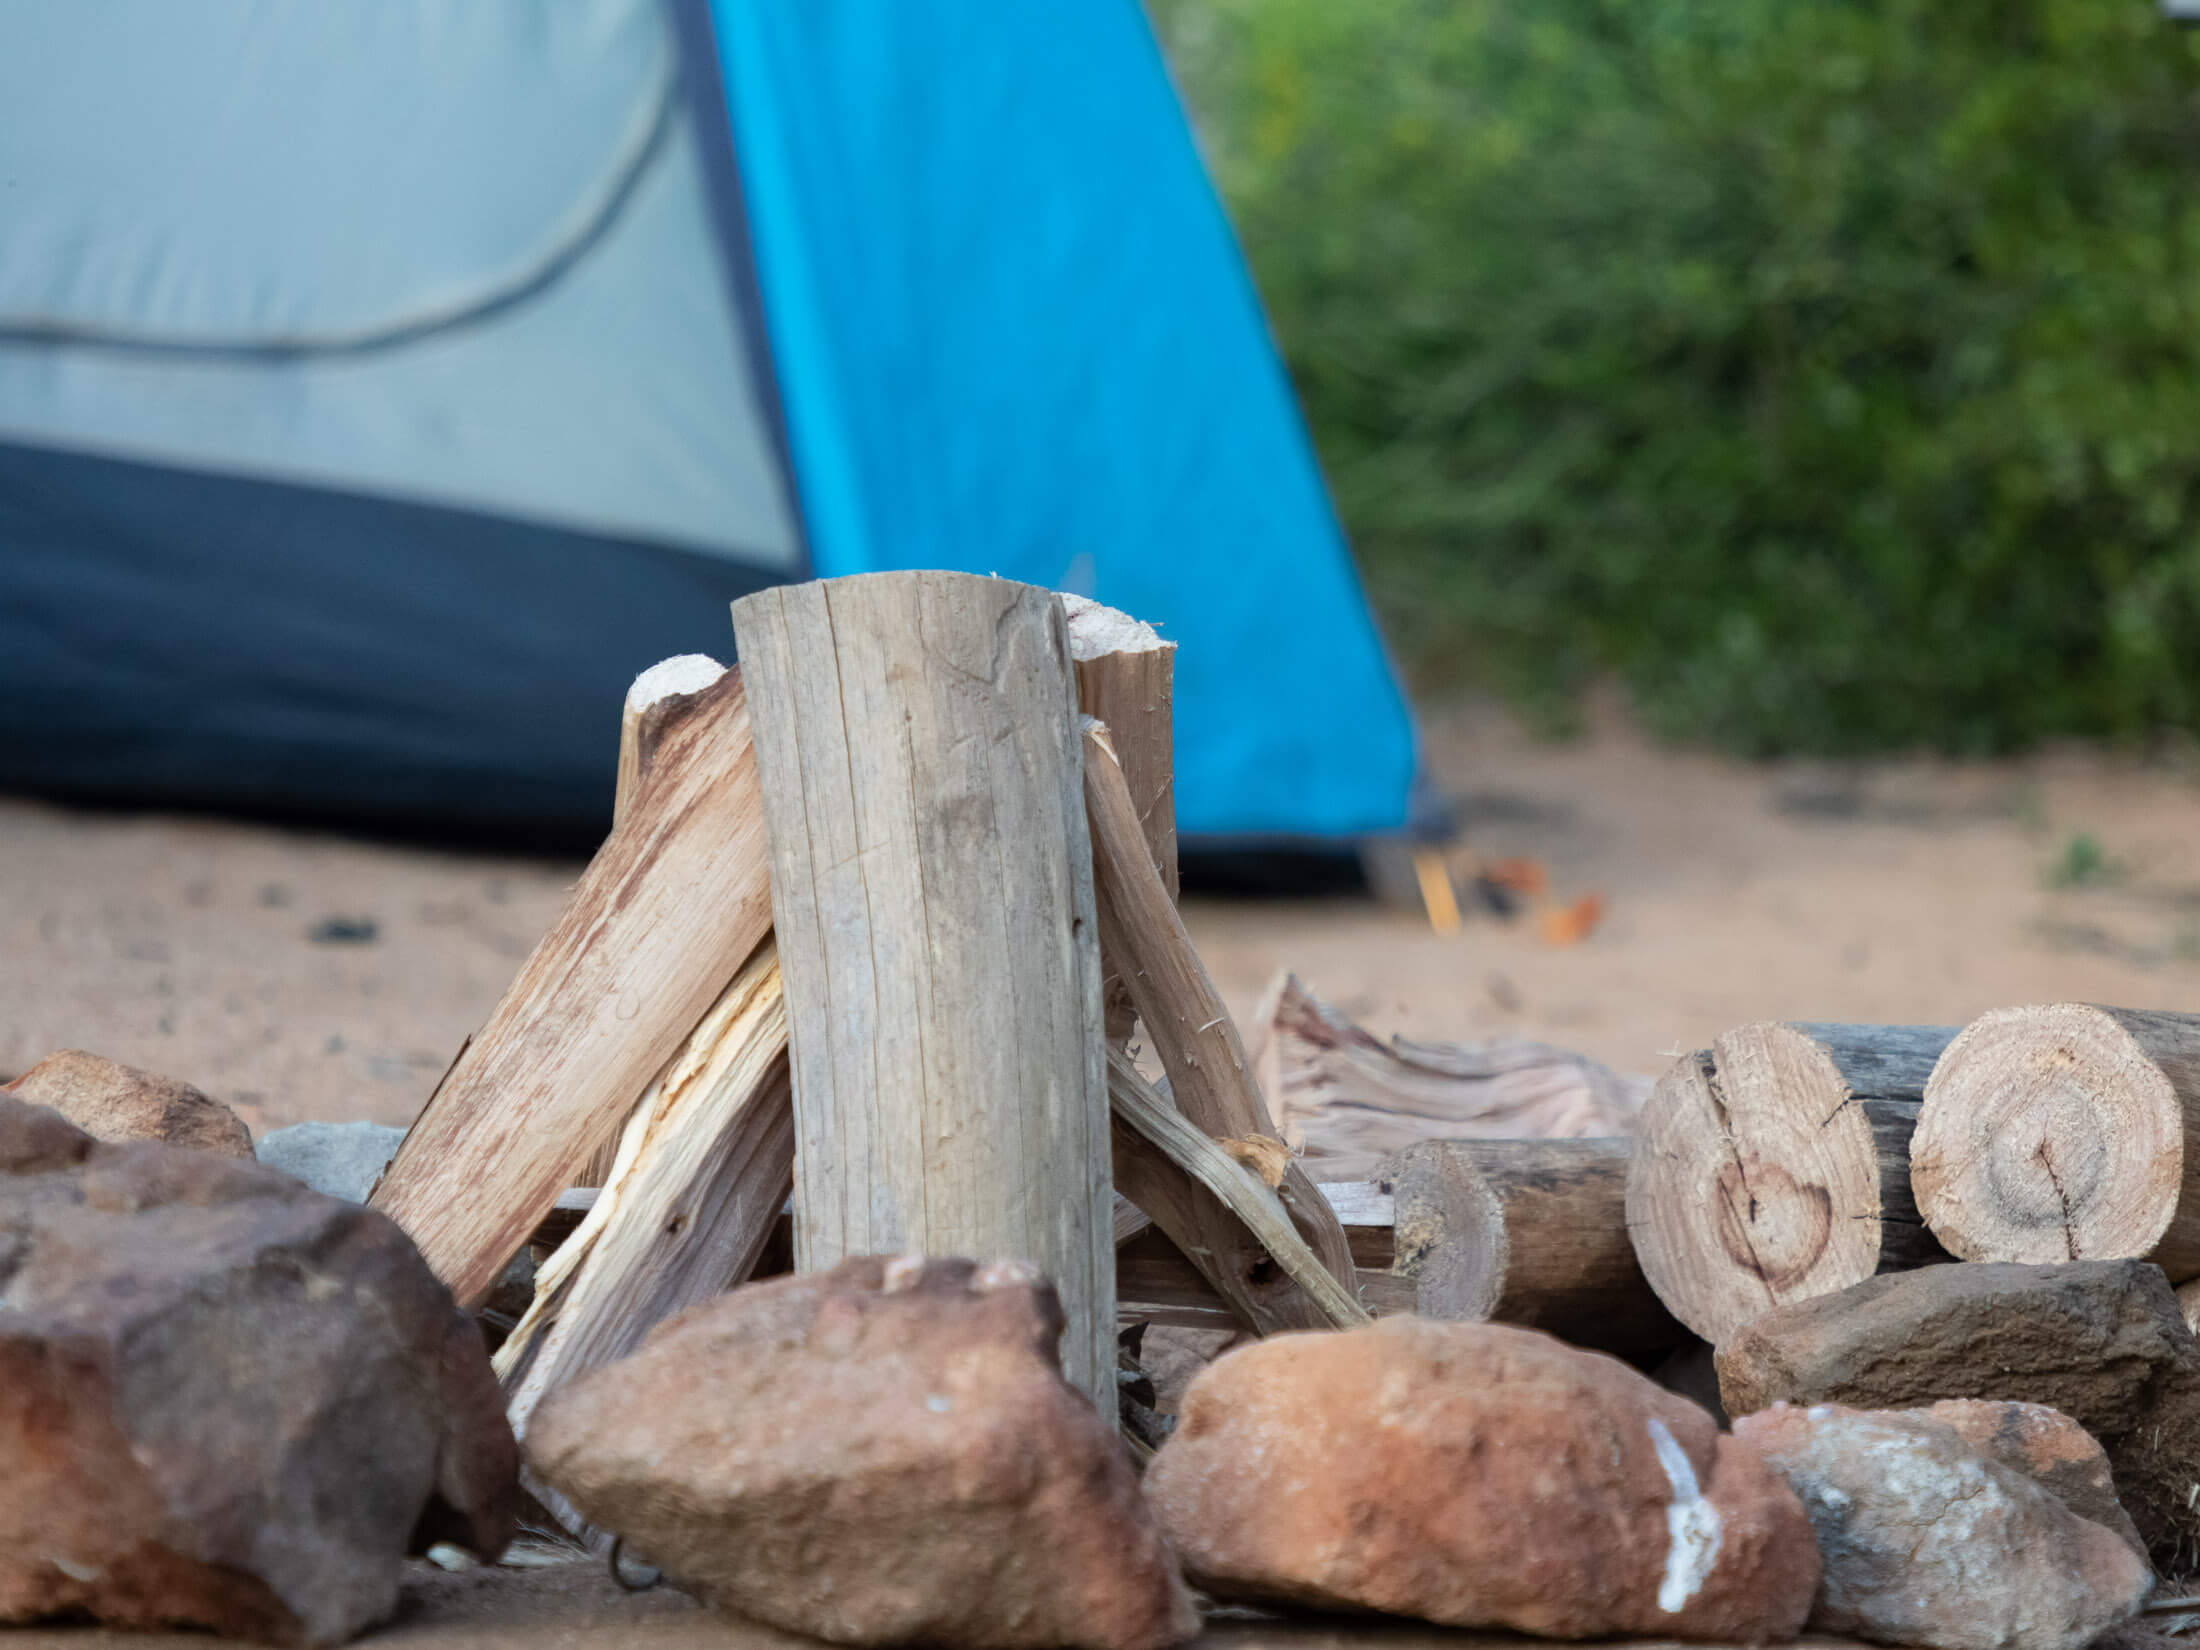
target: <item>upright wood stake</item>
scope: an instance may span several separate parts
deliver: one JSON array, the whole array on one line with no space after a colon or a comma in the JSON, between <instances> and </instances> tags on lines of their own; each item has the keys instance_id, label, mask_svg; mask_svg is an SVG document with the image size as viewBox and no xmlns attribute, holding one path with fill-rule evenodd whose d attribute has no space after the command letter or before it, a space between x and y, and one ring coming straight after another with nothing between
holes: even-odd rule
<instances>
[{"instance_id":1,"label":"upright wood stake","mask_svg":"<svg viewBox=\"0 0 2200 1650\"><path fill-rule=\"evenodd\" d=\"M907 1251L1028 1259L1055 1280L1068 1319L1063 1371L1109 1415L1115 1412L1112 1202L1098 951L1069 648L1060 603L1046 590L969 575L930 571L868 575L766 591L734 604L734 629L751 693L771 846L772 890L790 1021L797 1122L797 1261L810 1271L860 1253Z\"/></svg>"},{"instance_id":2,"label":"upright wood stake","mask_svg":"<svg viewBox=\"0 0 2200 1650\"><path fill-rule=\"evenodd\" d=\"M559 919L528 959L487 1025L464 1049L403 1142L370 1201L408 1230L430 1265L464 1305L474 1305L675 1051L770 929L771 909L763 815L740 675L730 670L693 689L677 684L651 704L637 739L636 786L629 810L594 858Z\"/></svg>"},{"instance_id":3,"label":"upright wood stake","mask_svg":"<svg viewBox=\"0 0 2200 1650\"><path fill-rule=\"evenodd\" d=\"M1249 1072L1241 1043L1147 851L1132 795L1105 728L1086 720L1084 788L1091 828L1103 952L1126 983L1131 999L1170 1079L1174 1101L1188 1119L1211 1136L1260 1156L1262 1146L1281 1170L1273 1181L1294 1224L1331 1276L1349 1292L1356 1286L1352 1256L1334 1212L1298 1164L1290 1161ZM1261 1327L1321 1327L1333 1320L1310 1296L1257 1302L1269 1258L1237 1223L1215 1222L1186 1255L1203 1268L1223 1297Z\"/></svg>"},{"instance_id":4,"label":"upright wood stake","mask_svg":"<svg viewBox=\"0 0 2200 1650\"><path fill-rule=\"evenodd\" d=\"M1064 595L1080 711L1106 725L1158 876L1172 900L1178 888L1178 852L1173 800L1173 669L1175 644L1163 641L1148 624L1080 597ZM1103 955L1106 1032L1111 1044L1120 1045L1128 1040L1137 1016L1127 986Z\"/></svg>"}]
</instances>

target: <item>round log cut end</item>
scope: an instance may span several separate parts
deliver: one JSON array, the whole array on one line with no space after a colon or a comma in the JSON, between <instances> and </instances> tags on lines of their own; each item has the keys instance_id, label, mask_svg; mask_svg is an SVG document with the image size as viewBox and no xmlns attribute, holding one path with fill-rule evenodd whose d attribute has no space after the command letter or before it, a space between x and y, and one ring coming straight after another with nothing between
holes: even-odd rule
<instances>
[{"instance_id":1,"label":"round log cut end","mask_svg":"<svg viewBox=\"0 0 2200 1650\"><path fill-rule=\"evenodd\" d=\"M2078 1003L1993 1010L1964 1029L1943 1054L1929 1080L1912 1149L1912 1184L1920 1212L1942 1245L1961 1259L2041 1264L2078 1260L2141 1258L2154 1253L2177 1212L2184 1160L2184 1109L2174 1085L2120 1013Z\"/></svg>"},{"instance_id":2,"label":"round log cut end","mask_svg":"<svg viewBox=\"0 0 2200 1650\"><path fill-rule=\"evenodd\" d=\"M1503 1205L1494 1188L1465 1160L1437 1160L1435 1146L1418 1147L1425 1169L1400 1173L1392 1180L1394 1199L1394 1271L1416 1278L1416 1311L1421 1315L1456 1321L1481 1322L1496 1318L1513 1261Z\"/></svg>"},{"instance_id":3,"label":"round log cut end","mask_svg":"<svg viewBox=\"0 0 2200 1650\"><path fill-rule=\"evenodd\" d=\"M1709 1049L1684 1056L1662 1077L1643 1111L1625 1197L1628 1225L1645 1277L1673 1315L1697 1334L1714 1343L1772 1308L1851 1286L1879 1271L1883 1238L1880 1167L1870 1124L1836 1065L1817 1042L1788 1026L1761 1022L1727 1032Z\"/></svg>"}]
</instances>

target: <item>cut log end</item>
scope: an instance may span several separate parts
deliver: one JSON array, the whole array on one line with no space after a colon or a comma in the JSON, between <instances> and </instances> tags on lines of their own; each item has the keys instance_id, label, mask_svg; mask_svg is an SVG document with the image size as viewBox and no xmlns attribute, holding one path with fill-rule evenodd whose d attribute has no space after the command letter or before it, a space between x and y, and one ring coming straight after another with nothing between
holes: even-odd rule
<instances>
[{"instance_id":1,"label":"cut log end","mask_svg":"<svg viewBox=\"0 0 2200 1650\"><path fill-rule=\"evenodd\" d=\"M1965 1028L1944 1053L1929 1082L1912 1150L1912 1182L1920 1211L1944 1247L1960 1258L2031 1263L2146 1257L2157 1252L2178 1213L2184 1158L2185 1105L2165 1068L2178 1069L2200 1051L2200 1021L2174 1025L2185 1017L2142 1015L2076 1003L1994 1010Z\"/></svg>"},{"instance_id":2,"label":"cut log end","mask_svg":"<svg viewBox=\"0 0 2200 1650\"><path fill-rule=\"evenodd\" d=\"M1082 663L1117 654L1173 652L1176 644L1162 639L1150 624L1082 596L1065 592L1059 594L1064 610L1073 660Z\"/></svg>"},{"instance_id":3,"label":"cut log end","mask_svg":"<svg viewBox=\"0 0 2200 1650\"><path fill-rule=\"evenodd\" d=\"M1892 1235L1884 1216L1880 1149L1863 1105L1855 1101L1840 1069L1819 1043L1790 1026L1765 1023L1741 1027L1718 1038L1711 1050L1685 1056L1661 1079L1645 1108L1626 1197L1627 1221L1645 1276L1676 1318L1712 1343L1773 1307L1847 1287L1879 1272Z\"/></svg>"},{"instance_id":4,"label":"cut log end","mask_svg":"<svg viewBox=\"0 0 2200 1650\"><path fill-rule=\"evenodd\" d=\"M639 714L670 698L697 693L712 685L725 673L725 666L707 655L687 654L667 658L641 672L631 684L625 702L625 710L629 715Z\"/></svg>"},{"instance_id":5,"label":"cut log end","mask_svg":"<svg viewBox=\"0 0 2200 1650\"><path fill-rule=\"evenodd\" d=\"M1687 1337L1646 1281L1625 1225L1625 1194L1634 1143L1626 1138L1431 1141L1412 1146L1386 1162L1381 1175L1394 1194L1394 1269L1415 1281L1415 1310L1424 1316L1465 1321L1499 1321L1544 1330L1570 1342L1634 1359L1659 1356Z\"/></svg>"}]
</instances>

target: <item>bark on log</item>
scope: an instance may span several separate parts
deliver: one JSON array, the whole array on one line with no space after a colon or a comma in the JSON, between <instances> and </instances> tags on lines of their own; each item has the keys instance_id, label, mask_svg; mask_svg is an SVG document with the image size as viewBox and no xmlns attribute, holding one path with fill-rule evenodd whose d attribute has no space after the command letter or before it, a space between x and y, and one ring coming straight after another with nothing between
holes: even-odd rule
<instances>
[{"instance_id":1,"label":"bark on log","mask_svg":"<svg viewBox=\"0 0 2200 1650\"><path fill-rule=\"evenodd\" d=\"M1278 1129L1316 1181L1366 1179L1391 1154L1424 1139L1614 1136L1632 1131L1649 1082L1616 1074L1591 1059L1550 1045L1520 1040L1451 1044L1379 1039L1309 992L1294 975L1281 974L1272 982L1256 1018L1254 1068Z\"/></svg>"},{"instance_id":2,"label":"bark on log","mask_svg":"<svg viewBox=\"0 0 2200 1650\"><path fill-rule=\"evenodd\" d=\"M1101 948L1128 986L1138 1015L1168 1076L1174 1104L1190 1122L1220 1142L1280 1142L1250 1075L1235 1028L1204 969L1148 853L1133 799L1104 727L1087 719L1084 740L1084 791L1090 824ZM1255 1299L1247 1281L1259 1275L1264 1256L1235 1220L1203 1221L1186 1252L1250 1326L1312 1328L1328 1325L1333 1318L1309 1297ZM1280 1194L1287 1213L1332 1277L1349 1291L1356 1282L1350 1252L1333 1212L1300 1166L1281 1155ZM1124 1192L1159 1223L1163 1216L1127 1184Z\"/></svg>"},{"instance_id":3,"label":"bark on log","mask_svg":"<svg viewBox=\"0 0 2200 1650\"><path fill-rule=\"evenodd\" d=\"M2200 1016L2069 1004L1999 1009L1972 1022L1949 1045L1931 1076L1913 1148L1912 1176L1918 1207L1943 1245L1961 1258L2036 1263L2086 1259L2151 1258L2178 1284L2200 1275Z\"/></svg>"},{"instance_id":4,"label":"bark on log","mask_svg":"<svg viewBox=\"0 0 2200 1650\"><path fill-rule=\"evenodd\" d=\"M848 1255L900 1251L1026 1259L1054 1279L1070 1324L1062 1343L1065 1375L1111 1415L1116 1405L1110 1143L1096 928L1071 664L1061 605L1043 589L969 575L930 571L868 575L765 591L733 605L737 645L749 683L771 846L771 884L792 1035L800 1267L816 1271Z\"/></svg>"},{"instance_id":5,"label":"bark on log","mask_svg":"<svg viewBox=\"0 0 2200 1650\"><path fill-rule=\"evenodd\" d=\"M764 822L741 678L729 669L698 690L671 692L653 703L639 739L634 800L589 867L553 928L530 956L488 1023L463 1050L407 1135L370 1201L411 1233L423 1256L464 1305L478 1305L503 1269L764 938L772 922Z\"/></svg>"},{"instance_id":6,"label":"bark on log","mask_svg":"<svg viewBox=\"0 0 2200 1650\"><path fill-rule=\"evenodd\" d=\"M1727 1032L1708 1050L1684 1056L1663 1076L1645 1107L1627 1187L1627 1220L1644 1274L1676 1319L1713 1343L1770 1308L1837 1290L1875 1275L1947 1258L1922 1223L1908 1191L1908 1147L1926 1077L1952 1028L1758 1024Z\"/></svg>"},{"instance_id":7,"label":"bark on log","mask_svg":"<svg viewBox=\"0 0 2200 1650\"><path fill-rule=\"evenodd\" d=\"M1688 1337L1644 1279L1626 1225L1626 1185L1633 1144L1627 1137L1559 1140L1436 1141L1411 1146L1384 1165L1381 1177L1392 1184L1395 1202L1395 1269L1416 1282L1416 1311L1423 1317L1518 1324L1636 1361L1672 1350Z\"/></svg>"}]
</instances>

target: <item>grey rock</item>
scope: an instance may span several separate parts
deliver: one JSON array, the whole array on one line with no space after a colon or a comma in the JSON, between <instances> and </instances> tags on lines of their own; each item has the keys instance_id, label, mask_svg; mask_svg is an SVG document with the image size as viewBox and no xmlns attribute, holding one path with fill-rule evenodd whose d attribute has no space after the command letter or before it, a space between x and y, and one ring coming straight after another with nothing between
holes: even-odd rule
<instances>
[{"instance_id":1,"label":"grey rock","mask_svg":"<svg viewBox=\"0 0 2200 1650\"><path fill-rule=\"evenodd\" d=\"M260 1138L254 1149L259 1162L298 1179L318 1193L364 1204L404 1137L404 1129L367 1122L330 1123L304 1122L269 1132Z\"/></svg>"},{"instance_id":2,"label":"grey rock","mask_svg":"<svg viewBox=\"0 0 2200 1650\"><path fill-rule=\"evenodd\" d=\"M1931 1650L2081 1650L2103 1632L2133 1615L2153 1584L2151 1567L2119 1534L2073 1514L2050 1489L1966 1444L1953 1427L1920 1414L1780 1404L1737 1421L1734 1436L1758 1448L1800 1497L1816 1534L1824 1570L1809 1625L1818 1631Z\"/></svg>"}]
</instances>

